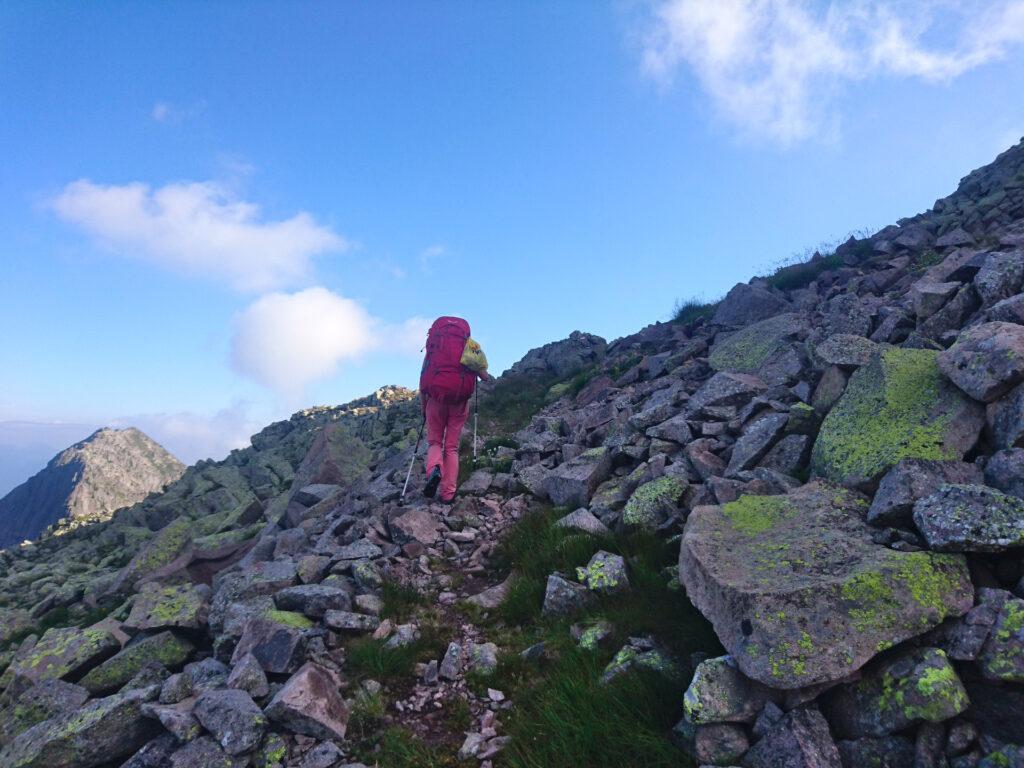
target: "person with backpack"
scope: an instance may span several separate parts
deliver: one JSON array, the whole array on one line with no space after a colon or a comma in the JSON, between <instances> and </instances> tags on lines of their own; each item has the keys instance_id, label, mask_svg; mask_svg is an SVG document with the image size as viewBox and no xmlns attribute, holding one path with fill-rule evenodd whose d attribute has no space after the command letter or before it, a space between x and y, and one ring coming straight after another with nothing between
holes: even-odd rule
<instances>
[{"instance_id":1,"label":"person with backpack","mask_svg":"<svg viewBox=\"0 0 1024 768\"><path fill-rule=\"evenodd\" d=\"M437 319L428 332L426 351L420 378L420 396L427 428L428 448L425 466L427 480L423 491L425 496L432 499L437 493L441 502L450 503L455 495L459 469L459 446L462 429L469 415L469 402L475 390L477 379L487 381L492 379L487 370L487 360L479 344L471 338L469 322L461 318L444 316Z\"/></svg>"}]
</instances>

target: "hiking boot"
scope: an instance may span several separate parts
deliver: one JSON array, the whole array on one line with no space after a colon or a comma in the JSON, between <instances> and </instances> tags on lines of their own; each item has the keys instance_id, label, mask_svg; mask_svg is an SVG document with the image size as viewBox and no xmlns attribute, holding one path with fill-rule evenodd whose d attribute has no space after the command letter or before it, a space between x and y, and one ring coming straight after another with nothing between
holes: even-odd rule
<instances>
[{"instance_id":1,"label":"hiking boot","mask_svg":"<svg viewBox=\"0 0 1024 768\"><path fill-rule=\"evenodd\" d=\"M434 466L429 475L423 490L424 497L433 498L441 481L441 470L440 466Z\"/></svg>"}]
</instances>

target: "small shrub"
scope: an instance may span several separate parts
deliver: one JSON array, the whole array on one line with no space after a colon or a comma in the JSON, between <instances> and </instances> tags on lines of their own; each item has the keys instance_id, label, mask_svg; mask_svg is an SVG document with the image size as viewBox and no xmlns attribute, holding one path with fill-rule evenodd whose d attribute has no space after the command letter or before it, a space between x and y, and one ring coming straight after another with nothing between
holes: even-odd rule
<instances>
[{"instance_id":1,"label":"small shrub","mask_svg":"<svg viewBox=\"0 0 1024 768\"><path fill-rule=\"evenodd\" d=\"M394 680L406 677L412 674L413 667L418 658L420 643L394 648L385 648L385 641L374 639L370 637L352 639L346 646L346 665L357 678L370 678L382 681Z\"/></svg>"},{"instance_id":2,"label":"small shrub","mask_svg":"<svg viewBox=\"0 0 1024 768\"><path fill-rule=\"evenodd\" d=\"M673 322L680 323L689 323L697 320L710 318L713 314L719 302L707 303L696 297L691 298L677 301L673 310Z\"/></svg>"}]
</instances>

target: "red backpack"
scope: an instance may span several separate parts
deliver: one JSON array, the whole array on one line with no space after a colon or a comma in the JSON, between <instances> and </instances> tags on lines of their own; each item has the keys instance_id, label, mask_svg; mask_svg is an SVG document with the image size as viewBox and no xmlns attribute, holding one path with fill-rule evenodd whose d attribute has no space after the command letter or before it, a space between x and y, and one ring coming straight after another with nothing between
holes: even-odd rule
<instances>
[{"instance_id":1,"label":"red backpack","mask_svg":"<svg viewBox=\"0 0 1024 768\"><path fill-rule=\"evenodd\" d=\"M425 357L420 378L420 391L429 397L444 403L452 404L468 400L474 391L476 375L460 363L466 342L470 337L470 326L466 320L455 317L440 317L432 325L427 336Z\"/></svg>"}]
</instances>

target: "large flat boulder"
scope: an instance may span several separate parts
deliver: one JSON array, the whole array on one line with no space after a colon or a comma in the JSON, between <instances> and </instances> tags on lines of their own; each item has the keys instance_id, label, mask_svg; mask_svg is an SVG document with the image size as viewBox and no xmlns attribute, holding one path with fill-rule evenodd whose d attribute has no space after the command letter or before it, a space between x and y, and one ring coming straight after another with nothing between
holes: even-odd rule
<instances>
[{"instance_id":1,"label":"large flat boulder","mask_svg":"<svg viewBox=\"0 0 1024 768\"><path fill-rule=\"evenodd\" d=\"M964 615L973 605L973 590L963 556L925 552L903 553L872 543L872 529L863 521L867 503L858 494L816 481L783 496L745 496L726 505L694 508L686 524L680 555L680 577L692 601L712 623L721 642L746 676L775 688L789 689L839 680L859 668L880 651L932 628L948 617Z\"/></svg>"},{"instance_id":2,"label":"large flat boulder","mask_svg":"<svg viewBox=\"0 0 1024 768\"><path fill-rule=\"evenodd\" d=\"M734 286L717 305L713 319L716 324L736 326L744 326L784 312L791 307L784 299L761 286L741 283Z\"/></svg>"},{"instance_id":3,"label":"large flat boulder","mask_svg":"<svg viewBox=\"0 0 1024 768\"><path fill-rule=\"evenodd\" d=\"M937 357L940 370L965 392L973 398L986 403L993 402L1024 379L1024 326L1014 323L996 321L975 326L962 332L954 345Z\"/></svg>"},{"instance_id":4,"label":"large flat boulder","mask_svg":"<svg viewBox=\"0 0 1024 768\"><path fill-rule=\"evenodd\" d=\"M120 760L128 757L159 733L160 727L156 722L143 716L141 709L144 698L141 691L132 691L95 700L78 709L40 723L22 733L0 753L0 764L6 768L93 768L103 765L119 764Z\"/></svg>"},{"instance_id":5,"label":"large flat boulder","mask_svg":"<svg viewBox=\"0 0 1024 768\"><path fill-rule=\"evenodd\" d=\"M959 460L975 445L984 423L984 413L981 405L967 397L940 373L933 350L889 348L882 350L853 374L841 398L825 418L812 451L812 469L815 475L855 488L873 490L880 478L901 459Z\"/></svg>"},{"instance_id":6,"label":"large flat boulder","mask_svg":"<svg viewBox=\"0 0 1024 768\"><path fill-rule=\"evenodd\" d=\"M150 661L157 661L165 667L172 670L179 668L190 658L195 648L192 642L168 630L139 640L128 645L115 655L92 670L81 679L80 684L94 694L116 690L129 681Z\"/></svg>"},{"instance_id":7,"label":"large flat boulder","mask_svg":"<svg viewBox=\"0 0 1024 768\"><path fill-rule=\"evenodd\" d=\"M25 678L34 683L52 679L77 678L84 671L100 663L120 650L120 644L110 631L100 628L79 629L74 627L48 629L28 653L12 662L10 672L16 678Z\"/></svg>"},{"instance_id":8,"label":"large flat boulder","mask_svg":"<svg viewBox=\"0 0 1024 768\"><path fill-rule=\"evenodd\" d=\"M797 373L801 362L791 343L800 333L808 328L807 316L793 313L786 313L752 324L729 335L716 340L708 359L709 365L716 371L737 373L758 374L766 381L781 382L794 374L793 365L795 360Z\"/></svg>"}]
</instances>

